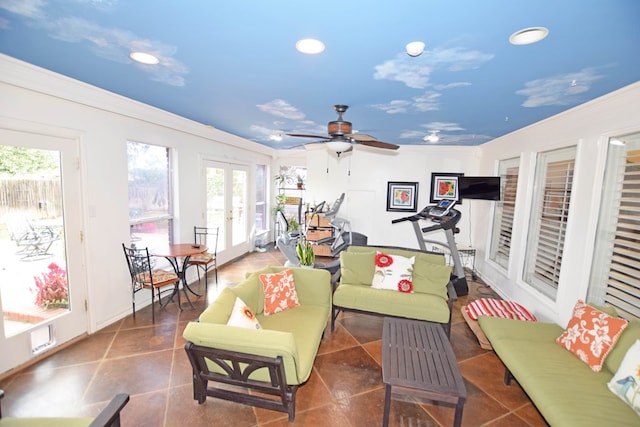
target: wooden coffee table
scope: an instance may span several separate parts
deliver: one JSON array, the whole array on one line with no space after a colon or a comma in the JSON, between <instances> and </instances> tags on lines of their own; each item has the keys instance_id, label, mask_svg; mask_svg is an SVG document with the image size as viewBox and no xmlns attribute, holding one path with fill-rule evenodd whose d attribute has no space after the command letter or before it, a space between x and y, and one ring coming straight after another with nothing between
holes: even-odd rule
<instances>
[{"instance_id":1,"label":"wooden coffee table","mask_svg":"<svg viewBox=\"0 0 640 427\"><path fill-rule=\"evenodd\" d=\"M448 339L441 325L423 321L386 317L383 324L382 343L382 369L385 394L383 426L388 426L391 397L410 396L440 402L450 403L456 405L454 424L457 427L461 425L463 408L466 397L466 389L458 367L456 359Z\"/></svg>"}]
</instances>

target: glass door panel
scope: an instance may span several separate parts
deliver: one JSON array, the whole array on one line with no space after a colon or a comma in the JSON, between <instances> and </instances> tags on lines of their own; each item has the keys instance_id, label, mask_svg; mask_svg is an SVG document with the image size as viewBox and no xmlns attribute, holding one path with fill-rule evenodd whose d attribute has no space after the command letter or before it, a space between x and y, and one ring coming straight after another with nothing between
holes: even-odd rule
<instances>
[{"instance_id":1,"label":"glass door panel","mask_svg":"<svg viewBox=\"0 0 640 427\"><path fill-rule=\"evenodd\" d=\"M210 161L204 161L204 171L206 190L205 215L207 227L219 227L218 250L218 256L220 260L229 260L244 254L248 249L248 220L247 205L248 183L248 168L244 166Z\"/></svg>"},{"instance_id":2,"label":"glass door panel","mask_svg":"<svg viewBox=\"0 0 640 427\"><path fill-rule=\"evenodd\" d=\"M232 192L232 226L233 230L232 235L232 245L235 246L246 242L247 238L247 170L232 169L233 179Z\"/></svg>"},{"instance_id":3,"label":"glass door panel","mask_svg":"<svg viewBox=\"0 0 640 427\"><path fill-rule=\"evenodd\" d=\"M79 174L77 166L77 141L47 136L0 129L0 251L0 310L2 314L0 333L0 348L14 348L12 352L0 351L0 373L24 363L34 356L51 347L58 345L87 331L86 313L84 308L86 289L82 272L82 251L80 243L81 204L78 196Z\"/></svg>"}]
</instances>

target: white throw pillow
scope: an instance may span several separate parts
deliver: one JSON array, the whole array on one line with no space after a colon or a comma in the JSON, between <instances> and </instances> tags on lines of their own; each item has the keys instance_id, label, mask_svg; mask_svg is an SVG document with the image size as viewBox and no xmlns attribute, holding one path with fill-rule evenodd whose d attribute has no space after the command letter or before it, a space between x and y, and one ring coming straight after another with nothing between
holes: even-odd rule
<instances>
[{"instance_id":1,"label":"white throw pillow","mask_svg":"<svg viewBox=\"0 0 640 427\"><path fill-rule=\"evenodd\" d=\"M640 416L640 340L637 340L628 350L619 368L614 376L608 384L608 388L628 405Z\"/></svg>"},{"instance_id":2,"label":"white throw pillow","mask_svg":"<svg viewBox=\"0 0 640 427\"><path fill-rule=\"evenodd\" d=\"M377 289L382 289L399 291L413 293L412 275L415 257L407 258L402 256L383 253L378 251L375 258L375 269L371 287Z\"/></svg>"},{"instance_id":3,"label":"white throw pillow","mask_svg":"<svg viewBox=\"0 0 640 427\"><path fill-rule=\"evenodd\" d=\"M254 329L261 329L261 326L255 316L254 312L237 296L230 317L227 323L228 326L233 326Z\"/></svg>"}]
</instances>

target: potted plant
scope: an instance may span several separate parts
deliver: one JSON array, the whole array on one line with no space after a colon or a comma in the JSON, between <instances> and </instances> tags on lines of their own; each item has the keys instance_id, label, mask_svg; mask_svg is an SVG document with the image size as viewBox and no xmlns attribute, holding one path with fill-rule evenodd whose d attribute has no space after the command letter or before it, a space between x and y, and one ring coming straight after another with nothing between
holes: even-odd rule
<instances>
[{"instance_id":1,"label":"potted plant","mask_svg":"<svg viewBox=\"0 0 640 427\"><path fill-rule=\"evenodd\" d=\"M35 304L39 307L46 309L59 308L68 308L69 304L68 297L68 288L66 271L55 263L51 263L48 267L49 272L42 273L41 277L34 276L35 288L30 289L36 294Z\"/></svg>"},{"instance_id":2,"label":"potted plant","mask_svg":"<svg viewBox=\"0 0 640 427\"><path fill-rule=\"evenodd\" d=\"M288 230L286 231L298 231L300 225L298 221L295 217L291 217L287 219L288 225Z\"/></svg>"},{"instance_id":3,"label":"potted plant","mask_svg":"<svg viewBox=\"0 0 640 427\"><path fill-rule=\"evenodd\" d=\"M304 179L301 175L297 175L297 188L299 189L303 189L304 187Z\"/></svg>"},{"instance_id":4,"label":"potted plant","mask_svg":"<svg viewBox=\"0 0 640 427\"><path fill-rule=\"evenodd\" d=\"M281 169L280 173L274 176L274 181L278 188L284 188L286 184L291 183L292 183L292 177L289 171L285 169Z\"/></svg>"},{"instance_id":5,"label":"potted plant","mask_svg":"<svg viewBox=\"0 0 640 427\"><path fill-rule=\"evenodd\" d=\"M298 241L296 247L296 253L300 262L301 266L314 267L315 255L311 243L302 236Z\"/></svg>"}]
</instances>

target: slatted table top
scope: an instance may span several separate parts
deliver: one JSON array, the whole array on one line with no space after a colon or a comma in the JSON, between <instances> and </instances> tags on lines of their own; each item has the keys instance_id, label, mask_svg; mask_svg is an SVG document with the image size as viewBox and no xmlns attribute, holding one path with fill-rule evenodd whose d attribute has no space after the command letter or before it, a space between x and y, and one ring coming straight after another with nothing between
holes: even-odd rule
<instances>
[{"instance_id":1,"label":"slatted table top","mask_svg":"<svg viewBox=\"0 0 640 427\"><path fill-rule=\"evenodd\" d=\"M386 317L383 324L382 344L383 382L392 386L394 394L408 394L420 397L456 403L461 398L466 399L466 389L458 367L456 359L448 339L443 329L440 325L428 322Z\"/></svg>"}]
</instances>

